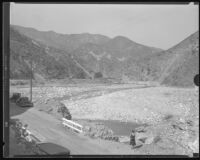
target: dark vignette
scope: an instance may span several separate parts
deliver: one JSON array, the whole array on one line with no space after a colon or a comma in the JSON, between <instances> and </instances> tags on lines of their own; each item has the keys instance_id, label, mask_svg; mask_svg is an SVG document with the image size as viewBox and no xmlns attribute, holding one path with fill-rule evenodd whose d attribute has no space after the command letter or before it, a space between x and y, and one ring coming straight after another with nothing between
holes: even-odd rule
<instances>
[{"instance_id":1,"label":"dark vignette","mask_svg":"<svg viewBox=\"0 0 200 160\"><path fill-rule=\"evenodd\" d=\"M9 35L10 15L10 3L8 2L3 2L2 6L3 12L3 34L2 36L3 40L3 79L3 116L2 114L3 120L3 145L4 143L3 149L3 153L4 157L8 157L9 155L9 99L8 101L9 97L9 50L10 46Z\"/></svg>"},{"instance_id":2,"label":"dark vignette","mask_svg":"<svg viewBox=\"0 0 200 160\"><path fill-rule=\"evenodd\" d=\"M3 116L2 114L3 120L3 153L4 157L9 157L9 104L9 74L10 69L9 65L10 49L10 34L9 30L10 26L10 3L8 2L3 2L2 7L3 13L2 11L3 17L2 15L3 23L2 35L3 41L3 58L2 56L3 62L3 93ZM161 4L165 5L172 4L178 4L176 5L184 4L186 5L190 3L190 1L175 2L171 1L165 2L161 2L157 1L153 2L131 1L121 1L117 0L113 1L114 0L106 1L94 1L92 2L87 0L79 1L57 1L59 2L51 1L37 1L39 0L33 1L13 0L12 2L20 3L24 3L35 4L33 3L41 4L55 4L59 3L78 4L85 4L83 3L90 4L156 4ZM71 158L79 158L83 157L88 158L99 158L97 157L106 158L139 158L143 157L144 158L175 158L188 158L188 156L180 155L143 155L145 156L137 155L117 155L119 156L113 155L105 156L93 155L95 156L87 155L71 155ZM38 158L43 156L38 155L26 156L21 155L17 156L15 157ZM49 158L57 157L59 156L45 156L43 157ZM198 1L192 1L197 5L199 4Z\"/></svg>"}]
</instances>

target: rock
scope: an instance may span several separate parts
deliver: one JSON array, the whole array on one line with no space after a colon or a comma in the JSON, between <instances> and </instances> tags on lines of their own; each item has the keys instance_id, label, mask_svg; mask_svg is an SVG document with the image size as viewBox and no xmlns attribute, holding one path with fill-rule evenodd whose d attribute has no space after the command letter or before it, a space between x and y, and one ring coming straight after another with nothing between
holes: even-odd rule
<instances>
[{"instance_id":1,"label":"rock","mask_svg":"<svg viewBox=\"0 0 200 160\"><path fill-rule=\"evenodd\" d=\"M144 138L137 139L143 143L145 143L145 142L147 138L148 137L144 137Z\"/></svg>"},{"instance_id":2,"label":"rock","mask_svg":"<svg viewBox=\"0 0 200 160\"><path fill-rule=\"evenodd\" d=\"M119 141L119 137L115 136L114 139L114 141L118 142Z\"/></svg>"},{"instance_id":3,"label":"rock","mask_svg":"<svg viewBox=\"0 0 200 160\"><path fill-rule=\"evenodd\" d=\"M153 142L156 143L157 143L162 140L160 136L159 135L155 137Z\"/></svg>"},{"instance_id":4,"label":"rock","mask_svg":"<svg viewBox=\"0 0 200 160\"><path fill-rule=\"evenodd\" d=\"M146 133L136 133L136 138L135 136L136 140L137 140L141 139L149 137L148 136L148 134Z\"/></svg>"},{"instance_id":5,"label":"rock","mask_svg":"<svg viewBox=\"0 0 200 160\"><path fill-rule=\"evenodd\" d=\"M179 124L175 123L177 124L172 124L173 128L176 129L182 130L186 130L186 126L183 124Z\"/></svg>"},{"instance_id":6,"label":"rock","mask_svg":"<svg viewBox=\"0 0 200 160\"><path fill-rule=\"evenodd\" d=\"M187 124L190 126L194 126L194 122L191 120L187 120Z\"/></svg>"},{"instance_id":7,"label":"rock","mask_svg":"<svg viewBox=\"0 0 200 160\"><path fill-rule=\"evenodd\" d=\"M189 144L188 145L193 152L194 153L198 153L199 151L199 139L197 136L197 139L193 142L189 142Z\"/></svg>"},{"instance_id":8,"label":"rock","mask_svg":"<svg viewBox=\"0 0 200 160\"><path fill-rule=\"evenodd\" d=\"M123 143L131 141L130 140L130 138L126 136L123 136L119 137L119 142Z\"/></svg>"},{"instance_id":9,"label":"rock","mask_svg":"<svg viewBox=\"0 0 200 160\"><path fill-rule=\"evenodd\" d=\"M154 137L152 136L153 137L148 137L145 142L145 144L150 144L154 141Z\"/></svg>"},{"instance_id":10,"label":"rock","mask_svg":"<svg viewBox=\"0 0 200 160\"><path fill-rule=\"evenodd\" d=\"M141 142L145 144L150 144L154 141L154 137L152 133L150 133L138 132L140 133L136 132L136 138L135 136L136 140L136 145L137 143L141 143Z\"/></svg>"},{"instance_id":11,"label":"rock","mask_svg":"<svg viewBox=\"0 0 200 160\"><path fill-rule=\"evenodd\" d=\"M145 127L143 126L139 127L138 126L135 130L137 131L135 132L146 132Z\"/></svg>"},{"instance_id":12,"label":"rock","mask_svg":"<svg viewBox=\"0 0 200 160\"><path fill-rule=\"evenodd\" d=\"M181 118L178 120L182 123L185 123L185 119Z\"/></svg>"}]
</instances>

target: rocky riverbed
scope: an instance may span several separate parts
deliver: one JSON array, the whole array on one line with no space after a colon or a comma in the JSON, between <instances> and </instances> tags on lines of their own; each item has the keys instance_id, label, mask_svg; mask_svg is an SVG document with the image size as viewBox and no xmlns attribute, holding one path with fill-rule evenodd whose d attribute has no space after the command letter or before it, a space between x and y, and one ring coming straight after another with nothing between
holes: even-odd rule
<instances>
[{"instance_id":1,"label":"rocky riverbed","mask_svg":"<svg viewBox=\"0 0 200 160\"><path fill-rule=\"evenodd\" d=\"M92 88L88 87L55 87L33 88L33 98L34 104L40 111L44 111L60 119L62 116L57 111L60 102L63 102L70 112L72 116L72 119L82 119L79 123L84 125L87 131L85 135L95 138L101 138L106 139L106 134L111 140L120 141L120 137L116 138L114 133L108 126L98 123L94 123L93 120L116 120L124 122L132 122L140 124L146 123L147 125L137 131L137 137L136 135L137 142L141 144L141 147L135 149L135 154L183 154L192 155L192 153L197 152L199 148L199 103L198 93L192 88L178 88L162 87L140 88L125 90L120 90L110 93L106 88L112 88L107 86L106 85L104 90L101 86L101 89L93 87ZM16 89L12 88L12 92L19 92L27 96L29 92L29 88L18 88ZM88 118L92 122L85 122Z\"/></svg>"}]
</instances>

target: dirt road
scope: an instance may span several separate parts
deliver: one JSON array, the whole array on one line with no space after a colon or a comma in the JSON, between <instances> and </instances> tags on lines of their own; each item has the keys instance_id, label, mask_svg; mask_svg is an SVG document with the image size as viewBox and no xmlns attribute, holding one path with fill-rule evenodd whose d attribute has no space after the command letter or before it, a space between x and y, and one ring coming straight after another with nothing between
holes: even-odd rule
<instances>
[{"instance_id":1,"label":"dirt road","mask_svg":"<svg viewBox=\"0 0 200 160\"><path fill-rule=\"evenodd\" d=\"M129 146L115 142L106 141L97 139L91 139L82 135L79 135L70 131L62 126L60 121L56 119L52 116L46 113L38 111L34 108L31 108L22 113L11 117L11 118L15 119L19 119L23 124L28 124L28 130L35 134L36 137L45 142L50 142L58 144L70 149L72 155L76 155L77 154L82 155L86 154L87 155L95 154L98 155L103 154L101 155L118 154L128 154L132 153L134 154L133 150L131 150ZM11 111L14 107L19 109L21 108L17 106L13 103L11 103L10 107Z\"/></svg>"}]
</instances>

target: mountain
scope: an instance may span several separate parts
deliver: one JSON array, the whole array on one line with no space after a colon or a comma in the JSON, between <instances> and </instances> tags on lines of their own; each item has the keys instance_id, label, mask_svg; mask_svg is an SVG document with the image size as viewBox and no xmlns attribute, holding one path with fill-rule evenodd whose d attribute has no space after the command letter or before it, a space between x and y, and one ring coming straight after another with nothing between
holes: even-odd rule
<instances>
[{"instance_id":1,"label":"mountain","mask_svg":"<svg viewBox=\"0 0 200 160\"><path fill-rule=\"evenodd\" d=\"M39 42L45 45L51 46L65 51L71 54L76 61L87 71L93 75L96 73L101 72L104 77L121 78L123 75L123 73L126 69L126 64L132 59L131 63L144 57L148 55L152 55L163 50L152 47L145 46L137 43L123 36L119 36L112 38L103 35L86 33L80 34L59 34L52 31L45 32L43 31L38 31L32 28L28 28L19 26L12 25L10 26L22 34Z\"/></svg>"},{"instance_id":2,"label":"mountain","mask_svg":"<svg viewBox=\"0 0 200 160\"><path fill-rule=\"evenodd\" d=\"M33 62L34 72L34 78L42 80L56 78L77 77L75 78L83 77L87 77L83 71L75 64L71 58L70 54L69 54L64 51L42 44L39 42L23 35L11 27L10 30L10 78L21 78L25 79L30 78L30 72L31 66L30 68L31 63L30 62L32 58L32 64Z\"/></svg>"},{"instance_id":3,"label":"mountain","mask_svg":"<svg viewBox=\"0 0 200 160\"><path fill-rule=\"evenodd\" d=\"M52 77L56 78L71 77L93 78L96 74L101 75L106 78L111 78L150 81L157 81L162 84L173 86L189 86L193 85L193 76L199 73L199 31L193 34L173 47L165 51L158 48L146 46L135 42L123 36L118 36L111 38L103 35L86 33L80 34L60 34L53 31L39 31L35 29L12 25L11 26L11 32L15 32L11 36L11 59L13 71L11 73L12 77L21 77L21 75L26 75L30 71L24 69L28 62L26 56L28 56L29 52L35 55L35 63L39 61L37 74L47 78ZM40 59L44 59L45 63L40 62ZM48 69L45 70L46 66Z\"/></svg>"},{"instance_id":4,"label":"mountain","mask_svg":"<svg viewBox=\"0 0 200 160\"><path fill-rule=\"evenodd\" d=\"M117 36L112 39L105 44L106 47L109 51L114 52L115 55L119 57L126 56L127 58L131 58L133 57L135 59L144 57L148 55L153 55L155 53L160 52L163 50L158 48L145 46L135 42L123 36Z\"/></svg>"},{"instance_id":5,"label":"mountain","mask_svg":"<svg viewBox=\"0 0 200 160\"><path fill-rule=\"evenodd\" d=\"M33 28L24 27L15 25L11 25L11 28L13 28L19 32L20 33L26 36L36 40L41 43L46 45L54 47L59 49L64 50L68 52L72 52L75 49L82 45L89 43L98 44L102 44L107 42L111 38L109 38L106 36L95 34L84 33L82 34L60 34L53 31L39 31Z\"/></svg>"},{"instance_id":6,"label":"mountain","mask_svg":"<svg viewBox=\"0 0 200 160\"><path fill-rule=\"evenodd\" d=\"M141 64L144 64L143 70L149 71L148 72L148 77L152 80L156 80L163 84L171 86L192 86L193 84L193 79L196 74L199 74L199 31L193 34L176 45L166 51L161 52L154 55L150 57L146 57Z\"/></svg>"}]
</instances>

